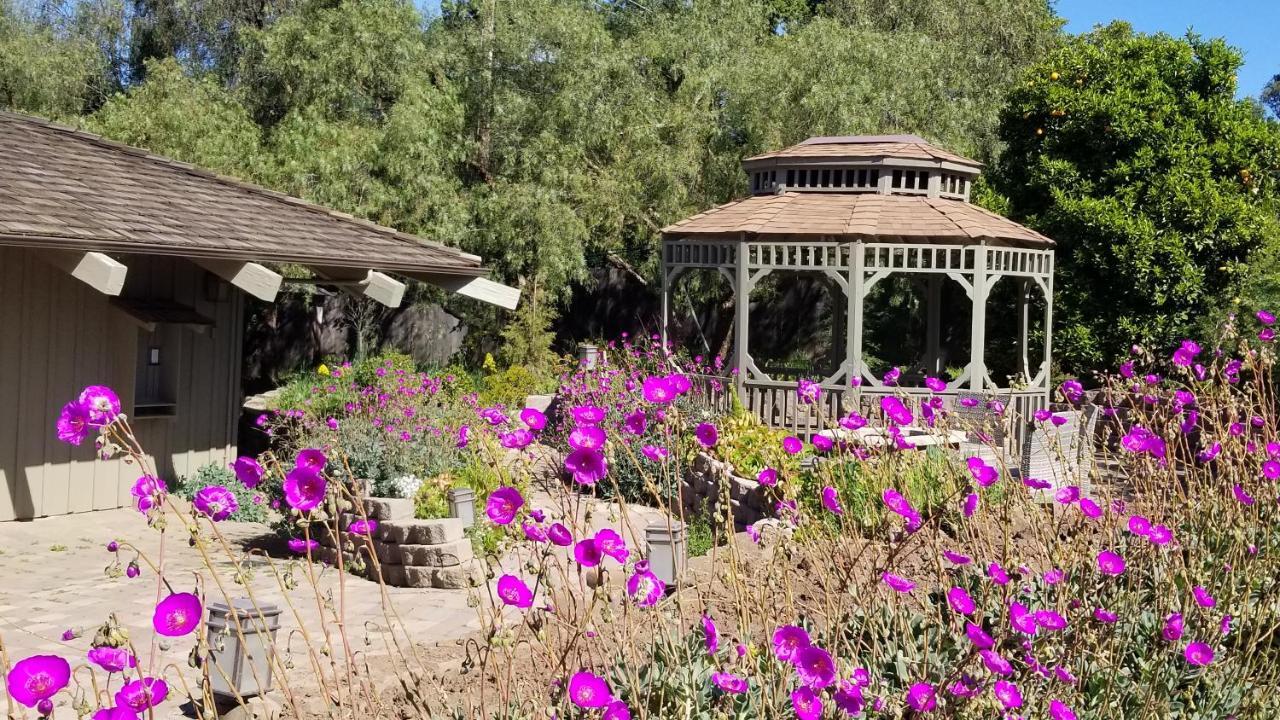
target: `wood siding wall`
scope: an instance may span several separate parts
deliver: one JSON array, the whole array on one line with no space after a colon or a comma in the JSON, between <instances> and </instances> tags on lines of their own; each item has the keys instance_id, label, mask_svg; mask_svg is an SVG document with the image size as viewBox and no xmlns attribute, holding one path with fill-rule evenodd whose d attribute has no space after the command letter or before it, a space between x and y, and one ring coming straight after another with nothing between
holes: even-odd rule
<instances>
[{"instance_id":1,"label":"wood siding wall","mask_svg":"<svg viewBox=\"0 0 1280 720\"><path fill-rule=\"evenodd\" d=\"M0 522L130 505L130 488L140 473L136 466L96 459L92 438L76 448L57 441L54 424L62 405L88 384L106 384L120 393L125 411L132 416L140 326L104 296L40 259L35 251L0 247ZM183 328L179 364L175 417L133 420L134 428L161 475L170 483L210 462L226 463L233 458L240 401L240 363L243 334L243 295L223 283L221 301L206 300L206 272L181 258L121 256L128 269L124 297L168 299L193 308L216 323L202 334Z\"/></svg>"}]
</instances>

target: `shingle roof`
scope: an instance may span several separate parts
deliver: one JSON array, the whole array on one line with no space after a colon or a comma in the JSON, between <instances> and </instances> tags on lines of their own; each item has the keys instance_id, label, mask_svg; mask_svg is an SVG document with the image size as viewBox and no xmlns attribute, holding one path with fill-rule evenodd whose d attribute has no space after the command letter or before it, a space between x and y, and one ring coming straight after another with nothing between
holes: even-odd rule
<instances>
[{"instance_id":1,"label":"shingle roof","mask_svg":"<svg viewBox=\"0 0 1280 720\"><path fill-rule=\"evenodd\" d=\"M37 118L0 111L0 244L54 248L292 263L399 271L424 271L472 276L485 274L478 257L333 210Z\"/></svg>"},{"instance_id":2,"label":"shingle roof","mask_svg":"<svg viewBox=\"0 0 1280 720\"><path fill-rule=\"evenodd\" d=\"M697 235L815 235L964 242L983 240L995 243L1037 248L1053 247L1054 241L1032 230L984 209L959 200L873 193L827 193L785 192L781 194L754 196L714 208L664 228L663 234L670 237Z\"/></svg>"},{"instance_id":3,"label":"shingle roof","mask_svg":"<svg viewBox=\"0 0 1280 720\"><path fill-rule=\"evenodd\" d=\"M981 168L981 163L939 148L914 135L865 135L861 136L844 136L812 137L794 146L748 158L743 162L750 163L763 160L778 159L813 160L820 159L838 160L843 159L865 160L887 158L946 162L969 166L975 169Z\"/></svg>"}]
</instances>

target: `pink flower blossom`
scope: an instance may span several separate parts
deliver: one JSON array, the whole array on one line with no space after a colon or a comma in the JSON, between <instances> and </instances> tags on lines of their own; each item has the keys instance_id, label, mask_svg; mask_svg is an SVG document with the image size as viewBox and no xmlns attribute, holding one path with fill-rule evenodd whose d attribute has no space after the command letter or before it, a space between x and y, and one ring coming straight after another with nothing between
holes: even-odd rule
<instances>
[{"instance_id":1,"label":"pink flower blossom","mask_svg":"<svg viewBox=\"0 0 1280 720\"><path fill-rule=\"evenodd\" d=\"M994 684L993 689L993 693L996 697L1006 709L1015 709L1021 707L1023 703L1023 698L1019 690L1015 684L1006 680L997 680Z\"/></svg>"},{"instance_id":2,"label":"pink flower blossom","mask_svg":"<svg viewBox=\"0 0 1280 720\"><path fill-rule=\"evenodd\" d=\"M714 424L704 422L699 424L695 430L695 436L699 442L705 447L711 447L715 445L718 439L718 431Z\"/></svg>"},{"instance_id":3,"label":"pink flower blossom","mask_svg":"<svg viewBox=\"0 0 1280 720\"><path fill-rule=\"evenodd\" d=\"M498 579L496 586L497 594L504 604L523 609L531 607L533 600L533 593L523 580L516 576L507 574Z\"/></svg>"},{"instance_id":4,"label":"pink flower blossom","mask_svg":"<svg viewBox=\"0 0 1280 720\"><path fill-rule=\"evenodd\" d=\"M906 697L906 704L913 710L917 712L928 712L936 709L936 692L933 686L926 683L914 683L908 690Z\"/></svg>"},{"instance_id":5,"label":"pink flower blossom","mask_svg":"<svg viewBox=\"0 0 1280 720\"><path fill-rule=\"evenodd\" d=\"M168 697L168 686L166 682L159 678L146 677L132 681L122 686L115 696L117 706L130 708L136 712L141 713L162 703Z\"/></svg>"},{"instance_id":6,"label":"pink flower blossom","mask_svg":"<svg viewBox=\"0 0 1280 720\"><path fill-rule=\"evenodd\" d=\"M572 475L576 483L586 485L593 485L607 475L608 469L604 455L596 450L573 450L564 461L564 466Z\"/></svg>"},{"instance_id":7,"label":"pink flower blossom","mask_svg":"<svg viewBox=\"0 0 1280 720\"><path fill-rule=\"evenodd\" d=\"M1194 642L1187 645L1184 651L1184 656L1187 662L1193 666L1204 666L1210 664L1214 660L1215 654L1211 646L1207 644L1199 642Z\"/></svg>"},{"instance_id":8,"label":"pink flower blossom","mask_svg":"<svg viewBox=\"0 0 1280 720\"><path fill-rule=\"evenodd\" d=\"M265 472L255 458L240 456L228 466L234 472L238 480L248 489L255 489L261 482Z\"/></svg>"},{"instance_id":9,"label":"pink flower blossom","mask_svg":"<svg viewBox=\"0 0 1280 720\"><path fill-rule=\"evenodd\" d=\"M709 616L705 614L701 617L704 643L708 655L714 655L719 647L719 641L717 628L713 619Z\"/></svg>"},{"instance_id":10,"label":"pink flower blossom","mask_svg":"<svg viewBox=\"0 0 1280 720\"><path fill-rule=\"evenodd\" d=\"M976 605L966 590L958 585L950 589L947 594L948 603L954 613L965 615L971 615L976 609Z\"/></svg>"},{"instance_id":11,"label":"pink flower blossom","mask_svg":"<svg viewBox=\"0 0 1280 720\"><path fill-rule=\"evenodd\" d=\"M820 696L808 687L803 686L798 688L791 693L792 706L798 720L820 720L823 709L823 704Z\"/></svg>"},{"instance_id":12,"label":"pink flower blossom","mask_svg":"<svg viewBox=\"0 0 1280 720\"><path fill-rule=\"evenodd\" d=\"M108 673L115 673L122 672L126 669L136 667L136 658L126 649L107 646L91 648L87 654L87 659Z\"/></svg>"},{"instance_id":13,"label":"pink flower blossom","mask_svg":"<svg viewBox=\"0 0 1280 720\"><path fill-rule=\"evenodd\" d=\"M838 493L834 487L826 486L821 490L821 502L826 509L833 514L840 515L844 512L839 500Z\"/></svg>"},{"instance_id":14,"label":"pink flower blossom","mask_svg":"<svg viewBox=\"0 0 1280 720\"><path fill-rule=\"evenodd\" d=\"M819 690L830 685L835 681L836 673L835 663L829 653L825 650L816 646L811 645L799 649L793 656L792 660L799 680L802 684L815 690Z\"/></svg>"},{"instance_id":15,"label":"pink flower blossom","mask_svg":"<svg viewBox=\"0 0 1280 720\"><path fill-rule=\"evenodd\" d=\"M652 572L646 569L642 570L637 569L628 579L626 583L626 589L629 596L636 601L637 605L641 607L649 607L655 604L662 598L666 591L666 584Z\"/></svg>"},{"instance_id":16,"label":"pink flower blossom","mask_svg":"<svg viewBox=\"0 0 1280 720\"><path fill-rule=\"evenodd\" d=\"M759 484L765 486L773 486L777 484L778 473L776 469L770 467L766 467L757 473L756 479Z\"/></svg>"},{"instance_id":17,"label":"pink flower blossom","mask_svg":"<svg viewBox=\"0 0 1280 720\"><path fill-rule=\"evenodd\" d=\"M153 627L158 634L171 637L179 637L187 635L197 627L203 615L203 606L199 598L191 593L175 593L169 595L158 603L153 614Z\"/></svg>"},{"instance_id":18,"label":"pink flower blossom","mask_svg":"<svg viewBox=\"0 0 1280 720\"><path fill-rule=\"evenodd\" d=\"M9 695L20 704L33 708L48 700L68 685L71 669L69 664L65 659L52 655L33 655L18 661L11 668L6 679L6 685Z\"/></svg>"},{"instance_id":19,"label":"pink flower blossom","mask_svg":"<svg viewBox=\"0 0 1280 720\"><path fill-rule=\"evenodd\" d=\"M601 708L611 703L614 699L605 680L587 671L579 671L570 678L568 685L568 694L572 703L581 708Z\"/></svg>"},{"instance_id":20,"label":"pink flower blossom","mask_svg":"<svg viewBox=\"0 0 1280 720\"><path fill-rule=\"evenodd\" d=\"M1202 586L1197 585L1193 587L1192 593L1197 604L1201 607L1208 608L1216 606L1216 599Z\"/></svg>"},{"instance_id":21,"label":"pink flower blossom","mask_svg":"<svg viewBox=\"0 0 1280 720\"><path fill-rule=\"evenodd\" d=\"M212 485L200 489L193 497L192 504L196 511L206 516L212 521L217 522L223 521L239 510L239 506L235 495L226 487L219 485Z\"/></svg>"},{"instance_id":22,"label":"pink flower blossom","mask_svg":"<svg viewBox=\"0 0 1280 720\"><path fill-rule=\"evenodd\" d=\"M810 635L802 628L794 625L784 625L777 628L772 637L772 644L774 655L779 659L785 661L794 661L799 651L811 645Z\"/></svg>"},{"instance_id":23,"label":"pink flower blossom","mask_svg":"<svg viewBox=\"0 0 1280 720\"><path fill-rule=\"evenodd\" d=\"M716 672L712 674L710 679L715 686L724 692L731 694L741 694L747 692L749 685L746 679L730 673L724 672Z\"/></svg>"},{"instance_id":24,"label":"pink flower blossom","mask_svg":"<svg viewBox=\"0 0 1280 720\"><path fill-rule=\"evenodd\" d=\"M797 438L793 436L787 436L782 441L782 446L785 452L792 455L800 453L803 449L803 443Z\"/></svg>"},{"instance_id":25,"label":"pink flower blossom","mask_svg":"<svg viewBox=\"0 0 1280 720\"><path fill-rule=\"evenodd\" d=\"M892 589L901 593L909 593L914 589L915 583L903 577L886 572L882 574L882 581Z\"/></svg>"},{"instance_id":26,"label":"pink flower blossom","mask_svg":"<svg viewBox=\"0 0 1280 720\"><path fill-rule=\"evenodd\" d=\"M90 426L88 409L80 401L73 401L65 404L56 422L56 433L59 440L72 445L79 446L87 437Z\"/></svg>"},{"instance_id":27,"label":"pink flower blossom","mask_svg":"<svg viewBox=\"0 0 1280 720\"><path fill-rule=\"evenodd\" d=\"M286 502L294 509L304 513L311 511L323 501L327 491L327 482L316 470L300 466L290 471L286 477L283 486Z\"/></svg>"},{"instance_id":28,"label":"pink flower blossom","mask_svg":"<svg viewBox=\"0 0 1280 720\"><path fill-rule=\"evenodd\" d=\"M1099 553L1097 557L1097 562L1099 569L1104 575L1115 576L1122 574L1125 570L1126 564L1123 557L1113 552L1104 550Z\"/></svg>"}]
</instances>

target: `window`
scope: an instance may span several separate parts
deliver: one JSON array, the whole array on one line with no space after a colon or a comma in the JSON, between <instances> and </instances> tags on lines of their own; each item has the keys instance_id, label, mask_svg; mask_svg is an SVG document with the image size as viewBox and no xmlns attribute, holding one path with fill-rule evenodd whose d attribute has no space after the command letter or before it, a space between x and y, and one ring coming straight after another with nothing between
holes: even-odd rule
<instances>
[{"instance_id":1,"label":"window","mask_svg":"<svg viewBox=\"0 0 1280 720\"><path fill-rule=\"evenodd\" d=\"M182 326L171 324L156 324L153 330L143 329L139 331L135 377L134 418L167 417L175 415L177 410L177 384L178 372L181 365Z\"/></svg>"}]
</instances>

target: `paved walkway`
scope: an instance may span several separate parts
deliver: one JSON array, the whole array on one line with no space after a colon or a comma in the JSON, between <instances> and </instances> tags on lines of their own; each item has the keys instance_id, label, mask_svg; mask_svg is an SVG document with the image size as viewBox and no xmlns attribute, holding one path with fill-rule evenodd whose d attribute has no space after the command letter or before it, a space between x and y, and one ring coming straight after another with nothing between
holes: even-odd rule
<instances>
[{"instance_id":1,"label":"paved walkway","mask_svg":"<svg viewBox=\"0 0 1280 720\"><path fill-rule=\"evenodd\" d=\"M138 547L154 559L160 537L135 510L128 508L0 524L0 639L11 662L33 654L54 654L67 658L74 668L83 662L97 628L115 612L145 664L154 634L150 623L155 602L155 577L144 561L140 578L109 578L103 570L114 561L104 547L112 539ZM474 597L470 591L387 587L387 593L408 634L418 646L451 645L481 628ZM345 615L354 646L373 656L384 646L377 624L384 618L381 591L378 584L349 575L345 583ZM188 545L186 532L175 519L166 539L166 573L176 592L193 591L197 572L205 579L207 597L212 601L222 597L210 579L198 552ZM302 625L315 635L324 624L334 628L326 608L323 615L299 567L299 587L291 592L299 618L288 611L282 614L280 638ZM174 688L180 672L195 689L200 674L187 664L193 637L160 642L155 668ZM219 526L237 551L263 544L270 535L265 525L224 522ZM259 602L281 603L282 592L264 559L256 558L250 583ZM620 525L616 504L587 500L576 506L582 523L595 528ZM651 508L630 505L626 511L630 545L642 542L643 527L661 516ZM209 552L229 593L238 597L232 564L220 549ZM530 498L531 506L553 508L561 505L552 495L562 496L563 489L543 487ZM181 718L184 693L175 687L170 700L160 708L157 718ZM321 574L317 584L338 602L338 573L330 568ZM312 672L299 640L295 640L294 673L304 678ZM59 695L55 719L76 717L65 693ZM503 562L505 572L521 573L517 560ZM64 642L60 637L68 628L81 632L78 638ZM135 553L121 549L121 561L127 563Z\"/></svg>"},{"instance_id":2,"label":"paved walkway","mask_svg":"<svg viewBox=\"0 0 1280 720\"><path fill-rule=\"evenodd\" d=\"M0 523L0 635L11 663L32 654L55 654L67 658L74 667L83 662L96 630L113 611L126 629L144 663L154 634L150 623L155 602L155 576L144 562L140 578L108 578L103 569L113 561L105 546L111 539L136 545L154 559L159 547L159 533L147 527L142 517L131 508L48 518L23 523ZM411 637L423 645L451 642L479 629L477 611L468 604L469 592L454 590L387 588L388 595ZM381 623L383 616L381 592L378 584L349 575L345 582L346 614L354 644L367 651L384 646L379 638L365 648L366 620ZM193 590L195 573L205 569L198 552L188 545L186 531L174 522L166 540L166 574L177 592ZM199 674L186 663L194 640L191 636L161 643L156 666L173 687L179 670L195 688ZM303 625L316 634L322 626L320 609L299 567L299 588L290 593ZM282 592L265 561L257 560L251 583L259 602L281 603ZM236 549L264 540L266 526L223 522L221 526ZM233 581L234 571L224 551L209 552L231 595L244 595ZM330 568L319 576L318 587L338 598L338 573ZM280 639L299 626L299 619L287 610L282 616ZM55 717L75 717L64 693ZM298 673L310 673L310 666L302 652L294 653ZM221 600L221 595L204 571L208 599ZM181 714L177 703L166 703L160 717L173 717ZM82 632L79 638L63 642L62 633L70 628ZM134 553L121 550L121 558L126 564Z\"/></svg>"}]
</instances>

